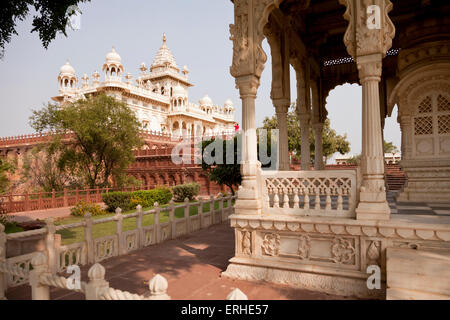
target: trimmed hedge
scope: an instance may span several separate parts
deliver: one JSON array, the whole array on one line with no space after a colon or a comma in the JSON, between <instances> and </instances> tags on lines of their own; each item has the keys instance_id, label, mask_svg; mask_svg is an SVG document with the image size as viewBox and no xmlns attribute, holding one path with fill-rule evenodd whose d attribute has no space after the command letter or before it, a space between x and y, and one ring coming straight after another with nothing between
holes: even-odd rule
<instances>
[{"instance_id":1,"label":"trimmed hedge","mask_svg":"<svg viewBox=\"0 0 450 320\"><path fill-rule=\"evenodd\" d=\"M172 189L175 199L175 201L179 202L183 202L185 198L187 198L191 201L198 195L201 187L200 184L193 182L194 183L190 183L174 186Z\"/></svg>"},{"instance_id":2,"label":"trimmed hedge","mask_svg":"<svg viewBox=\"0 0 450 320\"><path fill-rule=\"evenodd\" d=\"M131 192L121 192L117 191L119 192L112 192L104 193L102 194L102 198L103 202L107 205L107 210L111 212L113 212L119 207L123 210L128 210L128 209L130 205L131 196Z\"/></svg>"},{"instance_id":3,"label":"trimmed hedge","mask_svg":"<svg viewBox=\"0 0 450 320\"><path fill-rule=\"evenodd\" d=\"M130 192L111 192L102 194L102 198L103 202L107 205L107 211L114 212L119 206L123 211L134 209L140 204L143 207L152 207L156 201L161 205L169 203L172 198L172 193L170 188L164 187L160 187L150 190L145 190Z\"/></svg>"},{"instance_id":4,"label":"trimmed hedge","mask_svg":"<svg viewBox=\"0 0 450 320\"><path fill-rule=\"evenodd\" d=\"M70 209L70 212L72 216L83 216L88 212L90 212L92 216L94 216L106 214L106 211L102 210L99 204L88 203L82 200L76 203L76 205Z\"/></svg>"}]
</instances>

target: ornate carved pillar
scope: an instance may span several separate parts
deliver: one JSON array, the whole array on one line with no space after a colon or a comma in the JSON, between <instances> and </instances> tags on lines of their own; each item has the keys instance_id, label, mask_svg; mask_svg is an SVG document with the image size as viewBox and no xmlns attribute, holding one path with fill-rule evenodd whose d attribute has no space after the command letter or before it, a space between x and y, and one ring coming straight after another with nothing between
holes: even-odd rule
<instances>
[{"instance_id":1,"label":"ornate carved pillar","mask_svg":"<svg viewBox=\"0 0 450 320\"><path fill-rule=\"evenodd\" d=\"M288 143L287 116L290 104L290 100L274 100L274 104L276 109L276 113L279 131L278 153L279 167L278 169L284 171L289 171L290 167Z\"/></svg>"},{"instance_id":2,"label":"ornate carved pillar","mask_svg":"<svg viewBox=\"0 0 450 320\"><path fill-rule=\"evenodd\" d=\"M274 6L278 6L280 4L272 1L234 0L234 24L230 25L231 40L233 41L233 61L229 71L236 80L236 86L239 90L242 103L242 155L241 164L242 184L238 191L238 197L235 206L235 214L261 214L262 203L258 175L259 177L261 165L257 158L257 146L255 112L255 100L260 79L267 57L262 47L262 42L264 38L263 30L268 21L269 9Z\"/></svg>"},{"instance_id":3,"label":"ornate carved pillar","mask_svg":"<svg viewBox=\"0 0 450 320\"><path fill-rule=\"evenodd\" d=\"M289 61L290 53L289 43L287 35L287 30L274 22L269 23L264 30L271 49L272 63L272 79L271 98L275 107L279 131L278 152L278 170L288 171L290 167L288 144L287 115L290 105L290 65Z\"/></svg>"},{"instance_id":4,"label":"ornate carved pillar","mask_svg":"<svg viewBox=\"0 0 450 320\"><path fill-rule=\"evenodd\" d=\"M260 214L262 205L260 191L257 178L261 165L257 158L257 143L255 113L255 102L257 89L259 85L259 79L253 76L241 77L236 79L237 86L239 89L242 102L242 132L243 136L242 143L242 152L241 167L242 181L241 186L238 191L238 198L235 207L235 212L245 214Z\"/></svg>"},{"instance_id":5,"label":"ornate carved pillar","mask_svg":"<svg viewBox=\"0 0 450 320\"><path fill-rule=\"evenodd\" d=\"M392 39L395 34L395 29L387 14L392 8L392 3L388 0L361 1L357 0L340 0L340 3L346 5L347 9L343 17L350 22L344 37L348 53L355 59L357 66L362 87L362 155L361 159L362 183L360 191L360 202L356 210L358 220L366 219L371 220L388 220L390 216L390 210L386 198L386 193L384 177L384 157L380 111L379 83L381 79L382 67L382 59L392 44Z\"/></svg>"},{"instance_id":6,"label":"ornate carved pillar","mask_svg":"<svg viewBox=\"0 0 450 320\"><path fill-rule=\"evenodd\" d=\"M315 138L314 164L314 170L324 170L323 153L323 143L322 136L324 123L323 122L323 118L321 110L321 106L319 92L319 79L311 79L310 83L311 85L311 91L313 122L313 126Z\"/></svg>"},{"instance_id":7,"label":"ornate carved pillar","mask_svg":"<svg viewBox=\"0 0 450 320\"><path fill-rule=\"evenodd\" d=\"M315 137L315 144L314 169L317 170L324 170L323 153L323 143L322 138L323 128L324 124L319 122L313 124L314 131Z\"/></svg>"},{"instance_id":8,"label":"ornate carved pillar","mask_svg":"<svg viewBox=\"0 0 450 320\"><path fill-rule=\"evenodd\" d=\"M301 130L301 170L310 170L311 168L309 135L310 129L311 108L310 97L309 70L308 63L306 63L308 57L292 57L292 64L296 72L297 92L297 114L299 119Z\"/></svg>"},{"instance_id":9,"label":"ornate carved pillar","mask_svg":"<svg viewBox=\"0 0 450 320\"><path fill-rule=\"evenodd\" d=\"M310 144L309 138L310 128L310 113L298 113L300 123L301 131L301 170L307 171L311 170L311 165Z\"/></svg>"},{"instance_id":10,"label":"ornate carved pillar","mask_svg":"<svg viewBox=\"0 0 450 320\"><path fill-rule=\"evenodd\" d=\"M412 117L410 116L400 116L399 114L398 119L398 123L400 124L401 134L401 146L402 160L406 160L411 159L412 147Z\"/></svg>"}]
</instances>

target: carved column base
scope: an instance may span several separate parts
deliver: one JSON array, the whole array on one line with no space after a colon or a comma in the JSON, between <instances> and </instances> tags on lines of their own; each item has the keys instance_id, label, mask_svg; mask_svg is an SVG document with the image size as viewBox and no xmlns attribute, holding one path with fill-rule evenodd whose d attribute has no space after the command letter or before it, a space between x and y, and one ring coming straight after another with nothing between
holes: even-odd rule
<instances>
[{"instance_id":1,"label":"carved column base","mask_svg":"<svg viewBox=\"0 0 450 320\"><path fill-rule=\"evenodd\" d=\"M235 205L235 214L250 214L252 215L261 214L262 210L262 206L260 192L260 169L261 165L258 161L257 163L246 162L241 165L241 169L243 174L243 179L240 187L237 193L237 197Z\"/></svg>"}]
</instances>

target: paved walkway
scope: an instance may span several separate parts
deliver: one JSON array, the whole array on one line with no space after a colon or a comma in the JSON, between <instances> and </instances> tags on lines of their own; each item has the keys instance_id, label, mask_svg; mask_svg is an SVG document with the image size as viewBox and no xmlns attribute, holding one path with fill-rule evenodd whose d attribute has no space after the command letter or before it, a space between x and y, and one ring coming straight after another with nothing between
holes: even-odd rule
<instances>
[{"instance_id":1,"label":"paved walkway","mask_svg":"<svg viewBox=\"0 0 450 320\"><path fill-rule=\"evenodd\" d=\"M168 281L168 294L175 300L184 300L188 299L197 300L223 300L236 287L240 289L251 299L261 300L266 299L274 300L297 299L319 300L328 299L346 299L346 297L336 296L304 290L290 288L286 286L267 283L231 280L221 277L221 272L225 270L229 260L234 254L234 231L228 224L224 223L219 225L215 225L187 236L172 240L134 252L130 254L105 260L101 263L106 269L106 278L111 287L144 295L148 294L148 280L158 273L164 276ZM11 300L31 298L30 286L25 285L17 288L10 288L7 293L7 298ZM83 299L83 295L60 289L51 289L51 299ZM88 266L82 268L82 279L86 282Z\"/></svg>"},{"instance_id":2,"label":"paved walkway","mask_svg":"<svg viewBox=\"0 0 450 320\"><path fill-rule=\"evenodd\" d=\"M56 208L52 209L38 210L22 212L9 213L8 215L11 216L14 221L21 222L26 222L33 221L37 219L44 220L49 217L58 218L66 217L70 216L70 211L71 207L65 207L61 208Z\"/></svg>"}]
</instances>

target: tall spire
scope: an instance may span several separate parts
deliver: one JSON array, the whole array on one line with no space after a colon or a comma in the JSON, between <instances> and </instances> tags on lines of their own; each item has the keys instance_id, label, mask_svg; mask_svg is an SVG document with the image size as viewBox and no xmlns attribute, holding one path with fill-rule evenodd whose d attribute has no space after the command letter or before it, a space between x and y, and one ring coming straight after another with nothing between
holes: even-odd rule
<instances>
[{"instance_id":1,"label":"tall spire","mask_svg":"<svg viewBox=\"0 0 450 320\"><path fill-rule=\"evenodd\" d=\"M150 72L151 71L155 68L160 67L165 67L167 66L179 72L179 70L174 58L170 50L167 46L166 42L167 38L165 33L163 33L163 42L159 50L156 55L153 63L150 68Z\"/></svg>"}]
</instances>

